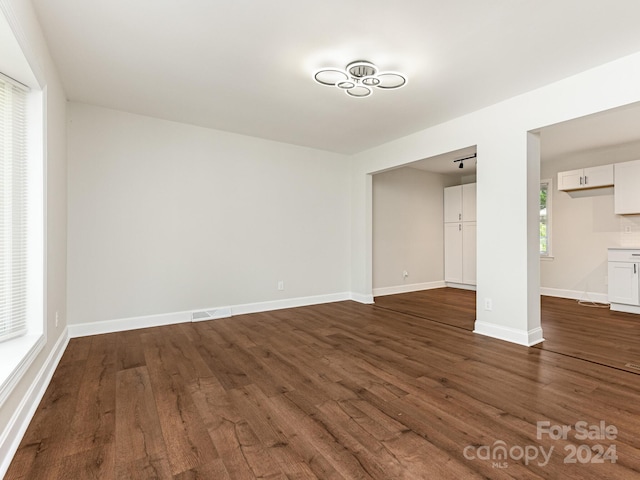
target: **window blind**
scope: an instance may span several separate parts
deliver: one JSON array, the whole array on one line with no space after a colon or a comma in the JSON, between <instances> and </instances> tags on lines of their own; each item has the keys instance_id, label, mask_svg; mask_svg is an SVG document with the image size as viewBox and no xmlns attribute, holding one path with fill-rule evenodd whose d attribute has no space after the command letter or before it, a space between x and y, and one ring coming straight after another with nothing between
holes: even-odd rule
<instances>
[{"instance_id":1,"label":"window blind","mask_svg":"<svg viewBox=\"0 0 640 480\"><path fill-rule=\"evenodd\" d=\"M0 342L27 332L27 213L28 200L26 128L26 89L0 76Z\"/></svg>"}]
</instances>

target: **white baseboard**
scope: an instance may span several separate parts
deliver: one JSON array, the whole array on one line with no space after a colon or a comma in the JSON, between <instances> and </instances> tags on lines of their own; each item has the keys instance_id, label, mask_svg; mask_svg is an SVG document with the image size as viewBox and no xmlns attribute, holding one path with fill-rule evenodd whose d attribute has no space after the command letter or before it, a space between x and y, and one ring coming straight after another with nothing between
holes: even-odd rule
<instances>
[{"instance_id":1,"label":"white baseboard","mask_svg":"<svg viewBox=\"0 0 640 480\"><path fill-rule=\"evenodd\" d=\"M102 321L96 322L68 325L69 337L73 338L99 334L110 333L166 325L193 322L193 313L208 312L212 314L210 318L206 318L202 320L225 318L236 315L261 312L349 300L353 300L363 303L373 303L373 297L349 292L303 297L230 306L209 308L186 311Z\"/></svg>"},{"instance_id":2,"label":"white baseboard","mask_svg":"<svg viewBox=\"0 0 640 480\"><path fill-rule=\"evenodd\" d=\"M638 306L628 305L615 303L611 303L610 305L610 309L611 311L615 311L627 313L640 314L640 307Z\"/></svg>"},{"instance_id":3,"label":"white baseboard","mask_svg":"<svg viewBox=\"0 0 640 480\"><path fill-rule=\"evenodd\" d=\"M591 301L601 303L608 303L608 295L605 293L601 293L578 291L573 290L559 289L544 287L540 287L540 295L564 298L586 301Z\"/></svg>"},{"instance_id":4,"label":"white baseboard","mask_svg":"<svg viewBox=\"0 0 640 480\"><path fill-rule=\"evenodd\" d=\"M446 287L462 289L466 290L475 291L477 290L477 285L459 283L449 282L445 282Z\"/></svg>"},{"instance_id":5,"label":"white baseboard","mask_svg":"<svg viewBox=\"0 0 640 480\"><path fill-rule=\"evenodd\" d=\"M192 314L196 311L186 311L184 312L178 312L110 320L68 325L69 334L70 338L74 338L92 335L117 332L166 325L191 322Z\"/></svg>"},{"instance_id":6,"label":"white baseboard","mask_svg":"<svg viewBox=\"0 0 640 480\"><path fill-rule=\"evenodd\" d=\"M0 435L0 478L4 477L34 414L50 382L54 372L64 352L69 341L68 331L66 329L60 336L48 356L20 403L14 412L4 430Z\"/></svg>"},{"instance_id":7,"label":"white baseboard","mask_svg":"<svg viewBox=\"0 0 640 480\"><path fill-rule=\"evenodd\" d=\"M475 324L474 333L483 335L521 345L530 347L544 341L542 329L538 327L529 331L521 330L481 321L476 320Z\"/></svg>"},{"instance_id":8,"label":"white baseboard","mask_svg":"<svg viewBox=\"0 0 640 480\"><path fill-rule=\"evenodd\" d=\"M407 293L445 287L446 286L444 281L437 281L433 282L428 282L393 286L389 287L373 288L373 295L374 297L404 293Z\"/></svg>"},{"instance_id":9,"label":"white baseboard","mask_svg":"<svg viewBox=\"0 0 640 480\"><path fill-rule=\"evenodd\" d=\"M374 295L372 294L364 294L352 292L349 295L349 299L363 304L374 304Z\"/></svg>"},{"instance_id":10,"label":"white baseboard","mask_svg":"<svg viewBox=\"0 0 640 480\"><path fill-rule=\"evenodd\" d=\"M321 295L305 297L300 297L280 300L237 305L231 307L232 314L236 315L269 311L306 306L342 301L351 299L351 293L341 293Z\"/></svg>"}]
</instances>

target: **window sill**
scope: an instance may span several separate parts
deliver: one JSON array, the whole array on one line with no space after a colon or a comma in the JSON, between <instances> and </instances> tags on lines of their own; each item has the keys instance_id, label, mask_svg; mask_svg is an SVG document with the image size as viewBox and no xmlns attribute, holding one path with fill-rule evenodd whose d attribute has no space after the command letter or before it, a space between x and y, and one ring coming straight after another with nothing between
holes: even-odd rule
<instances>
[{"instance_id":1,"label":"window sill","mask_svg":"<svg viewBox=\"0 0 640 480\"><path fill-rule=\"evenodd\" d=\"M554 260L554 256L550 255L541 255L540 258L540 260L545 261L552 261Z\"/></svg>"},{"instance_id":2,"label":"window sill","mask_svg":"<svg viewBox=\"0 0 640 480\"><path fill-rule=\"evenodd\" d=\"M19 337L0 343L0 356L3 360L0 364L0 406L1 406L40 352L43 348L46 342L44 334L34 334Z\"/></svg>"}]
</instances>

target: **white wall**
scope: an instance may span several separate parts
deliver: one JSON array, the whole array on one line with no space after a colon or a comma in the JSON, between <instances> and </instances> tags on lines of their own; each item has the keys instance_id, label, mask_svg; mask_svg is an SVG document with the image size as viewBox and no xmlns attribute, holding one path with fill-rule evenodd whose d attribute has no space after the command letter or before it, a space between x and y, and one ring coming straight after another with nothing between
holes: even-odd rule
<instances>
[{"instance_id":1,"label":"white wall","mask_svg":"<svg viewBox=\"0 0 640 480\"><path fill-rule=\"evenodd\" d=\"M24 429L29 418L29 410L36 407L31 401L37 397L40 388L46 385L45 378L52 368L50 357L56 356L64 345L66 321L66 237L67 219L66 200L66 99L30 1L26 0L0 0L1 15L5 14L40 85L46 91L45 116L46 135L45 139L46 175L45 179L46 201L45 253L46 257L45 319L46 344L0 409L0 477L10 458L6 455L18 444L20 431ZM55 326L55 311L60 313L59 325Z\"/></svg>"},{"instance_id":2,"label":"white wall","mask_svg":"<svg viewBox=\"0 0 640 480\"><path fill-rule=\"evenodd\" d=\"M557 190L557 172L640 159L640 142L627 144L570 154L544 161L541 165L541 179L551 178L554 186L552 202L552 259L541 261L541 285L548 294L563 294L599 300L606 299L607 287L604 280L607 274L607 248L617 246L640 245L640 215L627 215L623 216L614 214L614 192L612 188L586 190L573 192L562 192ZM631 233L624 233L624 226L630 226Z\"/></svg>"},{"instance_id":3,"label":"white wall","mask_svg":"<svg viewBox=\"0 0 640 480\"><path fill-rule=\"evenodd\" d=\"M478 159L477 184L478 231L477 235L478 303L476 331L499 338L529 345L542 339L539 315L540 262L537 252L537 205L539 194L539 150L535 136L527 132L567 120L640 101L640 54L635 54L473 113L356 155L352 166L352 290L366 297L372 291L371 256L372 231L371 202L371 174L415 161L477 144ZM489 311L483 309L484 299L492 299L493 309Z\"/></svg>"},{"instance_id":4,"label":"white wall","mask_svg":"<svg viewBox=\"0 0 640 480\"><path fill-rule=\"evenodd\" d=\"M427 287L428 283L443 282L443 188L456 182L446 176L406 167L373 175L373 283L374 295L387 292L408 291ZM405 270L410 274L407 278L402 277Z\"/></svg>"},{"instance_id":5,"label":"white wall","mask_svg":"<svg viewBox=\"0 0 640 480\"><path fill-rule=\"evenodd\" d=\"M348 157L330 153L85 105L74 103L69 104L69 257L68 262L69 322L75 324L268 301L349 292L349 222L350 202ZM276 290L278 280L284 280L285 291Z\"/></svg>"}]
</instances>

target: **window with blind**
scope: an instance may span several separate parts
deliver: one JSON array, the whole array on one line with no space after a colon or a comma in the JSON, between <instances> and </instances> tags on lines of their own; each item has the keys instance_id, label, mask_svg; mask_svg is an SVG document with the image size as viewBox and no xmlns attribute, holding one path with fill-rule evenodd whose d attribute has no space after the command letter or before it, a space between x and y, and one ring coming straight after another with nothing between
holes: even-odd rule
<instances>
[{"instance_id":1,"label":"window with blind","mask_svg":"<svg viewBox=\"0 0 640 480\"><path fill-rule=\"evenodd\" d=\"M28 170L26 114L26 103L27 89L0 76L0 342L27 333L27 279L28 267L27 259L28 241Z\"/></svg>"}]
</instances>

